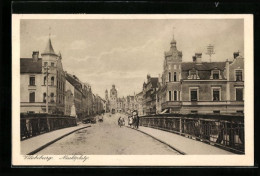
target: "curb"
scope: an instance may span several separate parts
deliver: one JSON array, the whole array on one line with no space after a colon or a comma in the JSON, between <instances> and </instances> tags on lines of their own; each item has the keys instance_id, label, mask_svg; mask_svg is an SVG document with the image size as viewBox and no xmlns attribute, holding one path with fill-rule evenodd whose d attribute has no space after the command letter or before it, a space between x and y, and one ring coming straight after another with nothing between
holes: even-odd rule
<instances>
[{"instance_id":1,"label":"curb","mask_svg":"<svg viewBox=\"0 0 260 176\"><path fill-rule=\"evenodd\" d=\"M172 149L183 155L186 155L186 153L182 151L167 143L155 137L150 134L145 132L138 129L134 129L129 127L130 126L124 126L126 127L140 132L147 135L160 142L166 145Z\"/></svg>"},{"instance_id":2,"label":"curb","mask_svg":"<svg viewBox=\"0 0 260 176\"><path fill-rule=\"evenodd\" d=\"M33 155L38 152L42 150L50 145L63 138L75 132L85 128L92 127L90 126L86 126L81 128L80 128L72 131L61 136L51 141L36 149L31 152L30 152L27 154L25 155Z\"/></svg>"}]
</instances>

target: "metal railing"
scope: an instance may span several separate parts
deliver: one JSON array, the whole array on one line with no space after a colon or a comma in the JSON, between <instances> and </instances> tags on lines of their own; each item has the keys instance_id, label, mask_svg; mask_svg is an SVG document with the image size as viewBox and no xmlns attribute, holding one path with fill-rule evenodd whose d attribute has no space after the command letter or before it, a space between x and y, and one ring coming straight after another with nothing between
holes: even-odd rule
<instances>
[{"instance_id":1,"label":"metal railing","mask_svg":"<svg viewBox=\"0 0 260 176\"><path fill-rule=\"evenodd\" d=\"M154 128L158 129L172 132L186 137L205 142L209 144L214 145L232 152L237 153L244 154L244 116L234 115L207 115L191 114L187 115L181 114L170 114L166 115L162 115L156 115L144 116L140 118L140 125L142 126Z\"/></svg>"},{"instance_id":2,"label":"metal railing","mask_svg":"<svg viewBox=\"0 0 260 176\"><path fill-rule=\"evenodd\" d=\"M22 140L45 133L51 131L63 128L75 126L77 125L76 120L76 118L68 116L55 115L45 114L21 114L20 123L20 136L21 140Z\"/></svg>"}]
</instances>

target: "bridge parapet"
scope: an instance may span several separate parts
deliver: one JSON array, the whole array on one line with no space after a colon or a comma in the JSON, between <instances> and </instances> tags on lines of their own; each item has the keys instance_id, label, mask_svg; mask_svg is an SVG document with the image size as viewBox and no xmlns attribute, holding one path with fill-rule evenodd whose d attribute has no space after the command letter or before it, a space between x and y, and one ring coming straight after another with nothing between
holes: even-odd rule
<instances>
[{"instance_id":1,"label":"bridge parapet","mask_svg":"<svg viewBox=\"0 0 260 176\"><path fill-rule=\"evenodd\" d=\"M41 134L51 131L63 128L75 126L77 125L75 117L66 116L62 115L42 114L29 114L21 113L20 122L20 136L21 140L35 136Z\"/></svg>"},{"instance_id":2,"label":"bridge parapet","mask_svg":"<svg viewBox=\"0 0 260 176\"><path fill-rule=\"evenodd\" d=\"M233 152L243 154L244 152L244 116L240 115L204 114L160 114L158 115L154 115L144 116L140 117L140 125L142 126L154 128L171 132L187 137L197 140L205 142Z\"/></svg>"}]
</instances>

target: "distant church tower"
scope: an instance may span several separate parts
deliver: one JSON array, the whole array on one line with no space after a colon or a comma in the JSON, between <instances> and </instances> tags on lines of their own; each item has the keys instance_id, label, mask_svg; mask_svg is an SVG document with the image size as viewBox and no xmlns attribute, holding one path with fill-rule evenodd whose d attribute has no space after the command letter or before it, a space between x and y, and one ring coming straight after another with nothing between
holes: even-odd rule
<instances>
[{"instance_id":1,"label":"distant church tower","mask_svg":"<svg viewBox=\"0 0 260 176\"><path fill-rule=\"evenodd\" d=\"M107 102L108 98L108 90L106 90L105 93L105 99Z\"/></svg>"},{"instance_id":2,"label":"distant church tower","mask_svg":"<svg viewBox=\"0 0 260 176\"><path fill-rule=\"evenodd\" d=\"M112 85L112 89L110 89L110 112L115 113L117 109L117 91L114 84Z\"/></svg>"},{"instance_id":3,"label":"distant church tower","mask_svg":"<svg viewBox=\"0 0 260 176\"><path fill-rule=\"evenodd\" d=\"M113 83L112 88L110 91L110 99L112 100L116 100L117 98L117 89L116 91L115 86Z\"/></svg>"}]
</instances>

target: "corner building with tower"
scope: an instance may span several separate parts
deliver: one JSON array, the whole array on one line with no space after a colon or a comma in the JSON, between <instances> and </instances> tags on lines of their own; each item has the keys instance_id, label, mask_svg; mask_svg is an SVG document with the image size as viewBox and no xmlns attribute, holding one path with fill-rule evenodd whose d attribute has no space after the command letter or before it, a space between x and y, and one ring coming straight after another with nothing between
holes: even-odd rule
<instances>
[{"instance_id":1,"label":"corner building with tower","mask_svg":"<svg viewBox=\"0 0 260 176\"><path fill-rule=\"evenodd\" d=\"M157 94L157 103L161 107L157 106L160 112L177 113L222 113L244 113L244 58L237 52L233 53L234 57L230 60L227 60L223 62L202 62L202 53L197 53L191 58L193 62L182 62L182 52L177 49L177 43L173 36L170 46L170 50L164 53L164 57L163 71L162 75L159 79L159 84Z\"/></svg>"}]
</instances>

